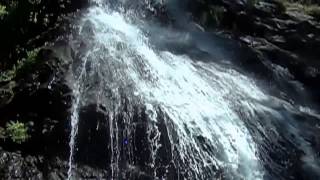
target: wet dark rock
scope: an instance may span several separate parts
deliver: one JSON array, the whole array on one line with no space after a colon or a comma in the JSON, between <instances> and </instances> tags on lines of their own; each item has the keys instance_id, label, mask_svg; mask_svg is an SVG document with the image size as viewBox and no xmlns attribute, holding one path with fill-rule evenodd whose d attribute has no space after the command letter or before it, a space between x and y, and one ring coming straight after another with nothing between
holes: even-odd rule
<instances>
[{"instance_id":1,"label":"wet dark rock","mask_svg":"<svg viewBox=\"0 0 320 180\"><path fill-rule=\"evenodd\" d=\"M232 34L232 38L238 40L252 49L253 54L257 53L255 60L255 64L261 64L260 69L264 69L263 67L266 61L271 61L271 63L287 68L294 78L302 83L309 90L315 95L314 98L320 100L317 84L320 84L320 78L319 74L320 64L320 40L320 24L316 17L308 15L303 12L292 9L287 9L279 1L271 0L265 0L250 4L251 1L233 1L225 0L211 1L206 0L202 1L189 1L188 9L192 14L196 22L199 22L205 29L209 30L213 28L226 30ZM212 18L201 19L204 12L211 12L211 16L216 16L218 12L214 12L215 8L208 7L221 7L225 10L222 15L221 20L218 24L214 22ZM249 68L248 71L252 73L252 68L248 61L245 62L242 60L244 66ZM265 73L266 76L271 73ZM205 21L213 21L212 23Z\"/></svg>"},{"instance_id":2,"label":"wet dark rock","mask_svg":"<svg viewBox=\"0 0 320 180\"><path fill-rule=\"evenodd\" d=\"M246 44L259 54L255 59L257 65L260 61L262 62L267 60L275 64L287 69L289 73L293 76L293 80L297 80L300 82L302 82L307 89L306 90L310 92L314 98L316 102L320 100L320 94L318 90L318 85L320 82L320 66L318 61L314 61L309 59L308 58L296 53L282 49L269 41L265 39L261 38L257 38L250 36L246 36L240 38L242 42ZM265 74L270 74L273 72L266 73L266 71L263 76L267 76ZM263 69L263 67L259 67L259 69Z\"/></svg>"},{"instance_id":3,"label":"wet dark rock","mask_svg":"<svg viewBox=\"0 0 320 180\"><path fill-rule=\"evenodd\" d=\"M174 130L167 128L172 126L169 121L166 121L166 116L159 109L158 116L159 122L157 123L151 121L146 114L147 112L143 106L126 104L122 106L120 112L113 112L106 110L109 109L100 104L90 104L80 108L78 132L76 144L77 150L75 153L75 164L80 165L82 164L95 169L105 169L110 175L112 165L116 160L119 165L119 176L123 179L153 179L153 173L156 172L159 177L174 179L178 176L177 171L178 167L172 164L173 156L177 157L177 152L172 152L172 146L168 136L169 132ZM157 154L152 155L151 151L156 149L155 144L150 144L150 139L158 137L159 135L159 140L161 145L157 151ZM86 178L90 178L92 175L89 170L86 172L81 170L81 175L85 175Z\"/></svg>"},{"instance_id":4,"label":"wet dark rock","mask_svg":"<svg viewBox=\"0 0 320 180\"><path fill-rule=\"evenodd\" d=\"M26 155L20 152L10 152L0 149L0 177L3 179L13 180L14 179L31 179L40 180L44 179L53 180L62 180L67 179L68 162L59 158L50 158L43 156L38 155L34 156ZM78 179L106 179L106 172L103 170L96 169L86 166L78 165L76 171L72 174Z\"/></svg>"},{"instance_id":5,"label":"wet dark rock","mask_svg":"<svg viewBox=\"0 0 320 180\"><path fill-rule=\"evenodd\" d=\"M85 107L81 108L79 117L80 116L78 132L76 147L80 147L78 151L76 151L75 160L78 162L107 169L106 168L111 158L109 153L110 151L110 138L109 136L110 132L109 121L107 121L108 117L107 112L100 108L99 109L99 105L92 104Z\"/></svg>"},{"instance_id":6,"label":"wet dark rock","mask_svg":"<svg viewBox=\"0 0 320 180\"><path fill-rule=\"evenodd\" d=\"M312 47L312 49L317 48L314 43L318 43L316 39L320 34L319 22L315 20L312 16L299 12L290 10L286 11L282 4L276 1L260 1L253 5L255 6L246 5L244 6L242 1L230 2L228 0L211 2L209 1L189 1L190 6L189 9L193 14L194 18L207 28L211 27L207 25L214 25L218 28L229 28L236 34L242 34L269 39L277 45L275 38L269 38L272 37L281 37L281 41L277 44L286 50L304 52L302 51L313 52L308 50ZM202 14L209 11L211 16L216 16L220 12L215 12L215 8L209 8L212 7L221 7L225 10L222 15L220 24L215 23L205 22L206 21L212 20L212 18L201 19ZM294 43L295 47L291 47Z\"/></svg>"}]
</instances>

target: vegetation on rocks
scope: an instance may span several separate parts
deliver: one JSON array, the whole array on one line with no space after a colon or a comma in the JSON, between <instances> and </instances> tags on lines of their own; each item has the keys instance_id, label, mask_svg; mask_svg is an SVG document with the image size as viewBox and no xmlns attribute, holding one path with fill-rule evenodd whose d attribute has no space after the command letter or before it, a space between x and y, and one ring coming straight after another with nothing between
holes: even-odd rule
<instances>
[{"instance_id":1,"label":"vegetation on rocks","mask_svg":"<svg viewBox=\"0 0 320 180\"><path fill-rule=\"evenodd\" d=\"M32 70L33 66L37 63L37 55L40 49L38 48L27 52L27 57L22 59L23 60L18 60L16 65L14 65L12 69L5 71L1 72L0 75L0 82L4 82L13 80L16 77L20 77Z\"/></svg>"},{"instance_id":2,"label":"vegetation on rocks","mask_svg":"<svg viewBox=\"0 0 320 180\"><path fill-rule=\"evenodd\" d=\"M27 133L28 129L27 126L25 124L18 121L14 122L15 121L11 121L6 124L6 132L8 137L14 142L20 144L26 141L29 137L28 132Z\"/></svg>"},{"instance_id":3,"label":"vegetation on rocks","mask_svg":"<svg viewBox=\"0 0 320 180\"><path fill-rule=\"evenodd\" d=\"M27 141L30 137L28 134L28 130L27 126L23 123L18 121L10 121L6 123L6 128L0 127L0 139L7 140L5 139L9 139L13 142L19 144L21 144Z\"/></svg>"}]
</instances>

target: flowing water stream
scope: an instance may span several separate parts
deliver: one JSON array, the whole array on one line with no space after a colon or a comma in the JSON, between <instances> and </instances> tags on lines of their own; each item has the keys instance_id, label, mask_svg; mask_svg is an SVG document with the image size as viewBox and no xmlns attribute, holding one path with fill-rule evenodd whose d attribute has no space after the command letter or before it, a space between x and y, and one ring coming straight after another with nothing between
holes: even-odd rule
<instances>
[{"instance_id":1,"label":"flowing water stream","mask_svg":"<svg viewBox=\"0 0 320 180\"><path fill-rule=\"evenodd\" d=\"M314 177L319 177L319 159L312 144L313 132L320 130L317 122L320 118L319 114L311 108L302 105L287 98L273 96L261 86L257 84L257 80L241 72L229 62L203 61L197 57L158 48L151 42L150 34L146 33L138 19L129 12L113 10L100 4L100 6L91 6L79 21L79 29L70 42L76 47L78 58L73 65L74 100L71 121L72 128L70 142L70 151L68 179L72 179L75 166L74 158L79 121L79 109L90 104L97 104L104 107L106 114L105 120L108 125L106 144L108 142L106 168L110 174L106 179L130 179L130 175L124 175L124 172L138 172L139 176L151 179L272 179L276 177L286 179L296 171L304 171ZM284 77L291 76L282 69Z\"/></svg>"}]
</instances>

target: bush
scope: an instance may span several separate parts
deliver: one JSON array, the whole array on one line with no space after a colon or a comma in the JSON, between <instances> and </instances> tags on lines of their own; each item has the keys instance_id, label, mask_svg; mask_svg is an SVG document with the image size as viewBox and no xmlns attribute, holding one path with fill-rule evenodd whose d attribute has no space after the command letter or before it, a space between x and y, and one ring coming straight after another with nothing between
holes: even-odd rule
<instances>
[{"instance_id":1,"label":"bush","mask_svg":"<svg viewBox=\"0 0 320 180\"><path fill-rule=\"evenodd\" d=\"M10 122L6 124L6 133L9 138L14 142L20 144L26 141L29 137L28 133L28 129L25 124L17 121L17 122L10 121Z\"/></svg>"}]
</instances>

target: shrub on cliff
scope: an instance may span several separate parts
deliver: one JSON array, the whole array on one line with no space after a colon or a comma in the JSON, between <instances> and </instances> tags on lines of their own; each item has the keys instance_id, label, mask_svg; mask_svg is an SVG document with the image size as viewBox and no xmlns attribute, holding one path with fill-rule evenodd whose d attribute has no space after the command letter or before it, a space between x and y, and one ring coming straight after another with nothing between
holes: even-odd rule
<instances>
[{"instance_id":1,"label":"shrub on cliff","mask_svg":"<svg viewBox=\"0 0 320 180\"><path fill-rule=\"evenodd\" d=\"M20 144L26 141L29 137L28 132L27 133L28 129L27 127L24 123L11 121L6 124L6 133L9 138L14 142Z\"/></svg>"}]
</instances>

